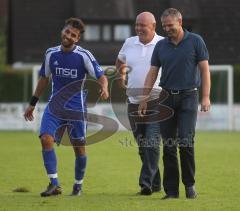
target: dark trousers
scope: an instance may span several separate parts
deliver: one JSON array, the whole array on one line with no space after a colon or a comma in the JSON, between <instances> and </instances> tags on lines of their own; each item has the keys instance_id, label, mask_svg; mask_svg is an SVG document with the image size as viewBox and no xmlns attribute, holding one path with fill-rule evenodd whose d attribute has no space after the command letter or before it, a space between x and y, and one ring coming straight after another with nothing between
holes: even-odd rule
<instances>
[{"instance_id":1,"label":"dark trousers","mask_svg":"<svg viewBox=\"0 0 240 211\"><path fill-rule=\"evenodd\" d=\"M170 94L169 97L161 104L168 106L174 110L174 115L169 119L165 121L161 122L160 126L163 143L163 161L164 165L163 184L166 194L179 194L179 172L177 152L177 147L179 147L180 160L181 168L181 175L183 184L187 187L194 185L195 181L195 170L194 147L194 141L196 121L197 117L198 105L198 91L188 91L178 94Z\"/></svg>"},{"instance_id":2,"label":"dark trousers","mask_svg":"<svg viewBox=\"0 0 240 211\"><path fill-rule=\"evenodd\" d=\"M146 186L154 190L161 190L161 180L159 166L159 156L160 152L159 148L160 142L160 123L156 122L152 123L148 121L147 123L143 122L140 123L136 120L140 118L132 115L130 115L134 113L136 116L138 109L139 104L132 104L128 103L128 115L133 134L136 141L138 145L139 153L142 163L139 180L139 185L142 187ZM152 105L159 102L157 101L153 101L150 109L154 109Z\"/></svg>"}]
</instances>

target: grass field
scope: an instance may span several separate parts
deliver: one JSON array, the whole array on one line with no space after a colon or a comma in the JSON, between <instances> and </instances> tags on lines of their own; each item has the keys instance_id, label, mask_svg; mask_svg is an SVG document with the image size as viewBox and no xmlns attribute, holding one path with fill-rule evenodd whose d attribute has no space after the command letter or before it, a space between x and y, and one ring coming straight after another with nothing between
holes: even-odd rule
<instances>
[{"instance_id":1,"label":"grass field","mask_svg":"<svg viewBox=\"0 0 240 211\"><path fill-rule=\"evenodd\" d=\"M186 200L184 196L184 188L181 183L180 195L180 199L163 201L159 199L165 194L163 192L155 193L151 196L140 196L135 193L139 191L138 184L138 178L140 166L140 160L137 154L137 150L136 146L133 142L131 134L126 132L120 132L106 140L93 145L87 146L88 158L88 164L87 171L84 183L84 191L82 197L72 197L68 196L71 191L74 174L74 157L71 147L61 146L56 149L58 158L60 182L64 192L61 196L46 198L41 198L39 194L47 185L48 181L42 164L41 151L40 145L36 134L29 132L4 132L0 131L0 210L80 210L108 211L119 210L135 211L142 210L161 210L184 211L191 210L229 211L240 210L240 205L239 201L240 193L240 170L239 166L240 156L240 133L214 132L209 133L201 132L197 132L196 143L196 166L197 164L196 186L198 193L198 198L195 200ZM30 192L12 192L17 188L26 188Z\"/></svg>"}]
</instances>

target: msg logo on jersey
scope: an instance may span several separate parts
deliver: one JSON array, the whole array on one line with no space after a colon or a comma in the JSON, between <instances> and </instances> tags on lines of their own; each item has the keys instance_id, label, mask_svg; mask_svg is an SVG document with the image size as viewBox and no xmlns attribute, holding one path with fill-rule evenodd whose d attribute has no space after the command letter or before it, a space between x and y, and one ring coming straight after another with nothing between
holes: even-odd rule
<instances>
[{"instance_id":1,"label":"msg logo on jersey","mask_svg":"<svg viewBox=\"0 0 240 211\"><path fill-rule=\"evenodd\" d=\"M56 76L60 77L73 78L77 78L77 69L72 69L64 68L56 67Z\"/></svg>"}]
</instances>

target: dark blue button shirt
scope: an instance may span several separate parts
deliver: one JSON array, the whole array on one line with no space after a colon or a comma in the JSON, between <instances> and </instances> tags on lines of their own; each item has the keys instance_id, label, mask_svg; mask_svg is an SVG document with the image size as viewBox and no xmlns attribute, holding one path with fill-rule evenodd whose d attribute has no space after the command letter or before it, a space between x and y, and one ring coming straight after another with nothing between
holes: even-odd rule
<instances>
[{"instance_id":1,"label":"dark blue button shirt","mask_svg":"<svg viewBox=\"0 0 240 211\"><path fill-rule=\"evenodd\" d=\"M181 90L195 88L200 86L200 72L197 67L197 64L201 61L209 59L208 51L204 42L202 38L198 35L184 30L184 37L177 46L167 38L159 41L156 45L153 52L151 62L151 66L162 67L162 74L160 80L160 86L167 89Z\"/></svg>"}]
</instances>

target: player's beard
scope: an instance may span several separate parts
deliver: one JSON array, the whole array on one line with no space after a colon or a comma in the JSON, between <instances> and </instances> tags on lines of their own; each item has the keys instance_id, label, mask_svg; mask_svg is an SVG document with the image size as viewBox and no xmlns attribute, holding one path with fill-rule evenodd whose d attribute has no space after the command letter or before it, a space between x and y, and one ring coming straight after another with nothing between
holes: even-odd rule
<instances>
[{"instance_id":1,"label":"player's beard","mask_svg":"<svg viewBox=\"0 0 240 211\"><path fill-rule=\"evenodd\" d=\"M73 47L74 45L74 43L69 41L66 41L62 40L61 44L64 48L68 48L69 49Z\"/></svg>"},{"instance_id":2,"label":"player's beard","mask_svg":"<svg viewBox=\"0 0 240 211\"><path fill-rule=\"evenodd\" d=\"M71 44L69 44L71 43L67 44L63 42L61 43L63 47L68 48L72 48L73 46L72 42Z\"/></svg>"}]
</instances>

